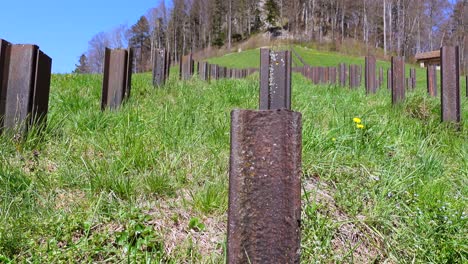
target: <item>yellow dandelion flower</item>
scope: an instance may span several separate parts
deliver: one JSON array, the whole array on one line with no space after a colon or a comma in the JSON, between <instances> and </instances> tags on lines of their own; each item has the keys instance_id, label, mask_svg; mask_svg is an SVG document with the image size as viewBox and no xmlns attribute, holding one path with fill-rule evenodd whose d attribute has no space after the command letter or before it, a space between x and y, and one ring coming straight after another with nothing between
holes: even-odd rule
<instances>
[{"instance_id":1,"label":"yellow dandelion flower","mask_svg":"<svg viewBox=\"0 0 468 264\"><path fill-rule=\"evenodd\" d=\"M336 140L336 138L332 138L332 141L335 142Z\"/></svg>"},{"instance_id":2,"label":"yellow dandelion flower","mask_svg":"<svg viewBox=\"0 0 468 264\"><path fill-rule=\"evenodd\" d=\"M362 122L360 118L356 117L354 119L353 117L353 122L357 124L360 124Z\"/></svg>"},{"instance_id":3,"label":"yellow dandelion flower","mask_svg":"<svg viewBox=\"0 0 468 264\"><path fill-rule=\"evenodd\" d=\"M361 124L357 124L356 127L359 129L363 129L364 127L365 126Z\"/></svg>"}]
</instances>

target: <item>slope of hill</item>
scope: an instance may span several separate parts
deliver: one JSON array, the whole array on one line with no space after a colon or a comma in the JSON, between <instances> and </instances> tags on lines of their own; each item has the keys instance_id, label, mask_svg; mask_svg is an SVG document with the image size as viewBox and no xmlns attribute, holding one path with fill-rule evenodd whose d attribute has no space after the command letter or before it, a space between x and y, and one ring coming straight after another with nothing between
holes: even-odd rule
<instances>
[{"instance_id":1,"label":"slope of hill","mask_svg":"<svg viewBox=\"0 0 468 264\"><path fill-rule=\"evenodd\" d=\"M0 135L0 262L116 262L223 263L225 246L229 151L230 111L235 108L256 108L258 103L258 73L243 80L222 80L205 83L196 78L186 82L177 81L174 71L169 82L161 89L152 88L150 74L138 74L133 77L132 97L120 110L100 112L101 75L54 75L52 79L50 110L47 129L41 134L33 133L23 140L11 135ZM447 124L440 124L440 99L426 97L422 70L418 70L418 86L400 106L392 107L389 92L381 88L376 95L366 96L363 89L353 90L326 85L315 86L298 74L293 75L293 110L303 113L303 176L302 263L354 262L359 263L385 262L460 263L467 261L467 229L468 123L463 121L459 131ZM362 59L294 47L309 64L335 65L339 62L363 63ZM214 63L234 67L258 66L258 49L208 60ZM468 119L468 100L462 97L462 120ZM364 129L357 128L353 121L355 117L361 118ZM385 68L389 63L379 62Z\"/></svg>"}]
</instances>

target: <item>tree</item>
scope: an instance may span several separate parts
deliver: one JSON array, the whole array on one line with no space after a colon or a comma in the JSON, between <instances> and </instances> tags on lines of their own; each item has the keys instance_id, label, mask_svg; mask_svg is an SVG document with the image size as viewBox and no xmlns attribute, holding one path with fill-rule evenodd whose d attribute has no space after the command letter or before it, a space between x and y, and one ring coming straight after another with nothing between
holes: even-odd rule
<instances>
[{"instance_id":1,"label":"tree","mask_svg":"<svg viewBox=\"0 0 468 264\"><path fill-rule=\"evenodd\" d=\"M76 67L75 70L72 72L75 73L80 74L89 73L88 60L85 54L82 54L79 59L79 63L74 66Z\"/></svg>"},{"instance_id":2,"label":"tree","mask_svg":"<svg viewBox=\"0 0 468 264\"><path fill-rule=\"evenodd\" d=\"M135 53L135 57L139 59L138 60L135 66L137 72L145 72L151 68L150 64L151 52L151 44L149 24L145 16L141 16L135 25L133 25L129 31L129 47L134 49Z\"/></svg>"},{"instance_id":3,"label":"tree","mask_svg":"<svg viewBox=\"0 0 468 264\"><path fill-rule=\"evenodd\" d=\"M266 18L266 20L270 25L275 26L278 18L279 16L279 9L278 5L275 0L267 0L265 4Z\"/></svg>"},{"instance_id":4,"label":"tree","mask_svg":"<svg viewBox=\"0 0 468 264\"><path fill-rule=\"evenodd\" d=\"M110 42L108 36L105 32L100 32L94 36L88 43L88 49L87 56L88 60L89 72L94 73L102 73L104 68L105 48L110 46Z\"/></svg>"}]
</instances>

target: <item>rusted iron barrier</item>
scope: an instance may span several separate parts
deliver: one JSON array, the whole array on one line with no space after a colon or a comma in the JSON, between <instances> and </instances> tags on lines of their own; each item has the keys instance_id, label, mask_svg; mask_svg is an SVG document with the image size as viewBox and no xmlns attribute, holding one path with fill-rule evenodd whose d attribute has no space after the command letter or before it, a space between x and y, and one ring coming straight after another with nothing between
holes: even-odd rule
<instances>
[{"instance_id":1,"label":"rusted iron barrier","mask_svg":"<svg viewBox=\"0 0 468 264\"><path fill-rule=\"evenodd\" d=\"M360 86L360 77L359 72L360 66L358 65L349 65L349 86L351 89L355 89Z\"/></svg>"},{"instance_id":2,"label":"rusted iron barrier","mask_svg":"<svg viewBox=\"0 0 468 264\"><path fill-rule=\"evenodd\" d=\"M384 71L382 67L380 67L379 70L378 86L379 89L381 89L383 84L384 78Z\"/></svg>"},{"instance_id":3,"label":"rusted iron barrier","mask_svg":"<svg viewBox=\"0 0 468 264\"><path fill-rule=\"evenodd\" d=\"M376 92L376 58L373 56L366 56L365 59L365 82L366 94L372 94Z\"/></svg>"},{"instance_id":4,"label":"rusted iron barrier","mask_svg":"<svg viewBox=\"0 0 468 264\"><path fill-rule=\"evenodd\" d=\"M49 99L52 59L40 50L38 46L32 45L12 44L4 40L0 39L0 132L4 130L8 130L21 133L27 132L30 127L35 124L40 125L45 125L47 116Z\"/></svg>"},{"instance_id":5,"label":"rusted iron barrier","mask_svg":"<svg viewBox=\"0 0 468 264\"><path fill-rule=\"evenodd\" d=\"M410 79L411 79L410 83L410 87L413 91L416 87L416 70L415 68L411 68L410 71Z\"/></svg>"},{"instance_id":6,"label":"rusted iron barrier","mask_svg":"<svg viewBox=\"0 0 468 264\"><path fill-rule=\"evenodd\" d=\"M396 104L404 100L405 98L405 63L404 58L400 57L392 57L391 61L392 85L392 104Z\"/></svg>"},{"instance_id":7,"label":"rusted iron barrier","mask_svg":"<svg viewBox=\"0 0 468 264\"><path fill-rule=\"evenodd\" d=\"M330 84L335 85L336 83L337 71L336 67L330 67L328 68L329 76L329 80Z\"/></svg>"},{"instance_id":8,"label":"rusted iron barrier","mask_svg":"<svg viewBox=\"0 0 468 264\"><path fill-rule=\"evenodd\" d=\"M459 50L458 46L453 47L445 46L440 49L441 59L441 102L442 122L446 121L459 123L461 119L460 108L460 83L459 78L460 74L459 65Z\"/></svg>"},{"instance_id":9,"label":"rusted iron barrier","mask_svg":"<svg viewBox=\"0 0 468 264\"><path fill-rule=\"evenodd\" d=\"M301 183L301 113L283 110L263 110L259 111L245 110L234 110L231 114L231 140L229 182L229 197L227 239L227 263L231 264L250 263L300 263Z\"/></svg>"},{"instance_id":10,"label":"rusted iron barrier","mask_svg":"<svg viewBox=\"0 0 468 264\"><path fill-rule=\"evenodd\" d=\"M192 53L190 53L190 54L186 56L182 56L180 59L179 67L180 71L179 75L181 80L188 80L193 77L194 71L194 62Z\"/></svg>"},{"instance_id":11,"label":"rusted iron barrier","mask_svg":"<svg viewBox=\"0 0 468 264\"><path fill-rule=\"evenodd\" d=\"M226 78L227 68L225 67L219 67L219 74L218 78L223 79L221 78Z\"/></svg>"},{"instance_id":12,"label":"rusted iron barrier","mask_svg":"<svg viewBox=\"0 0 468 264\"><path fill-rule=\"evenodd\" d=\"M210 80L217 80L219 77L219 66L215 64L211 64L209 65L210 71Z\"/></svg>"},{"instance_id":13,"label":"rusted iron barrier","mask_svg":"<svg viewBox=\"0 0 468 264\"><path fill-rule=\"evenodd\" d=\"M391 69L387 69L387 89L390 90L392 89L392 76Z\"/></svg>"},{"instance_id":14,"label":"rusted iron barrier","mask_svg":"<svg viewBox=\"0 0 468 264\"><path fill-rule=\"evenodd\" d=\"M169 71L170 64L169 66L170 61L168 58L169 55L166 49L156 49L154 57L153 74L153 86L160 86L164 85L168 76L167 74Z\"/></svg>"},{"instance_id":15,"label":"rusted iron barrier","mask_svg":"<svg viewBox=\"0 0 468 264\"><path fill-rule=\"evenodd\" d=\"M115 109L119 107L124 101L130 97L132 69L133 53L132 49L113 49L106 48L105 53L104 71L101 104L101 110L105 110L105 108Z\"/></svg>"},{"instance_id":16,"label":"rusted iron barrier","mask_svg":"<svg viewBox=\"0 0 468 264\"><path fill-rule=\"evenodd\" d=\"M259 108L260 110L275 109L279 109L283 108L287 109L291 109L291 51L281 51L277 52L266 49L260 49L260 85Z\"/></svg>"},{"instance_id":17,"label":"rusted iron barrier","mask_svg":"<svg viewBox=\"0 0 468 264\"><path fill-rule=\"evenodd\" d=\"M435 66L431 65L430 64L427 68L426 72L427 78L426 77L427 83L427 91L429 95L433 97L437 96L437 71Z\"/></svg>"},{"instance_id":18,"label":"rusted iron barrier","mask_svg":"<svg viewBox=\"0 0 468 264\"><path fill-rule=\"evenodd\" d=\"M209 79L209 64L206 62L200 62L199 64L199 68L198 73L199 71L199 77L201 80L208 81Z\"/></svg>"},{"instance_id":19,"label":"rusted iron barrier","mask_svg":"<svg viewBox=\"0 0 468 264\"><path fill-rule=\"evenodd\" d=\"M346 85L346 64L342 63L340 64L339 65L339 80L340 86L345 87Z\"/></svg>"}]
</instances>

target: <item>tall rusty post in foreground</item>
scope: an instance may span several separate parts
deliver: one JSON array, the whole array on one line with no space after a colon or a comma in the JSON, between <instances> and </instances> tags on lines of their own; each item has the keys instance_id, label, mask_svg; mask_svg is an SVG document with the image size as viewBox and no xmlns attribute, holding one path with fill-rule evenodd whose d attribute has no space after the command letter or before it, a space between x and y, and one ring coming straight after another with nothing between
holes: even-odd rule
<instances>
[{"instance_id":1,"label":"tall rusty post in foreground","mask_svg":"<svg viewBox=\"0 0 468 264\"><path fill-rule=\"evenodd\" d=\"M262 110L258 111L244 110L234 110L231 114L231 142L229 184L229 195L227 249L227 263L232 264L257 263L300 263L300 229L301 207L301 113L283 110Z\"/></svg>"},{"instance_id":2,"label":"tall rusty post in foreground","mask_svg":"<svg viewBox=\"0 0 468 264\"><path fill-rule=\"evenodd\" d=\"M6 41L0 39L0 132L5 129L11 130L22 133L27 132L31 125L38 124L45 124L48 110L52 60L35 45L25 45L17 44L13 45Z\"/></svg>"},{"instance_id":3,"label":"tall rusty post in foreground","mask_svg":"<svg viewBox=\"0 0 468 264\"><path fill-rule=\"evenodd\" d=\"M433 97L437 96L437 72L436 67L432 65L428 65L427 70L427 79L426 77L427 83L427 91L429 95Z\"/></svg>"},{"instance_id":4,"label":"tall rusty post in foreground","mask_svg":"<svg viewBox=\"0 0 468 264\"><path fill-rule=\"evenodd\" d=\"M101 104L101 110L105 110L105 108L115 109L119 107L124 101L130 97L133 54L132 49L113 49L106 48L105 53L104 71Z\"/></svg>"},{"instance_id":5,"label":"tall rusty post in foreground","mask_svg":"<svg viewBox=\"0 0 468 264\"><path fill-rule=\"evenodd\" d=\"M259 108L260 110L275 109L291 109L291 55L290 51L285 51L275 52L268 49L260 49L260 87Z\"/></svg>"},{"instance_id":6,"label":"tall rusty post in foreground","mask_svg":"<svg viewBox=\"0 0 468 264\"><path fill-rule=\"evenodd\" d=\"M392 57L391 62L392 84L392 104L396 104L405 99L405 65L404 58L402 57Z\"/></svg>"},{"instance_id":7,"label":"tall rusty post in foreground","mask_svg":"<svg viewBox=\"0 0 468 264\"><path fill-rule=\"evenodd\" d=\"M154 56L153 75L153 86L161 86L165 84L167 76L167 72L169 71L169 64L168 66L169 61L167 57L168 57L168 52L164 49L156 49Z\"/></svg>"},{"instance_id":8,"label":"tall rusty post in foreground","mask_svg":"<svg viewBox=\"0 0 468 264\"><path fill-rule=\"evenodd\" d=\"M376 91L376 58L373 56L366 56L365 59L365 82L366 94L375 93Z\"/></svg>"},{"instance_id":9,"label":"tall rusty post in foreground","mask_svg":"<svg viewBox=\"0 0 468 264\"><path fill-rule=\"evenodd\" d=\"M459 123L461 119L460 108L460 86L459 77L460 73L459 66L459 51L458 46L454 47L449 47L445 46L440 49L441 59L441 103L442 121L449 121Z\"/></svg>"}]
</instances>

